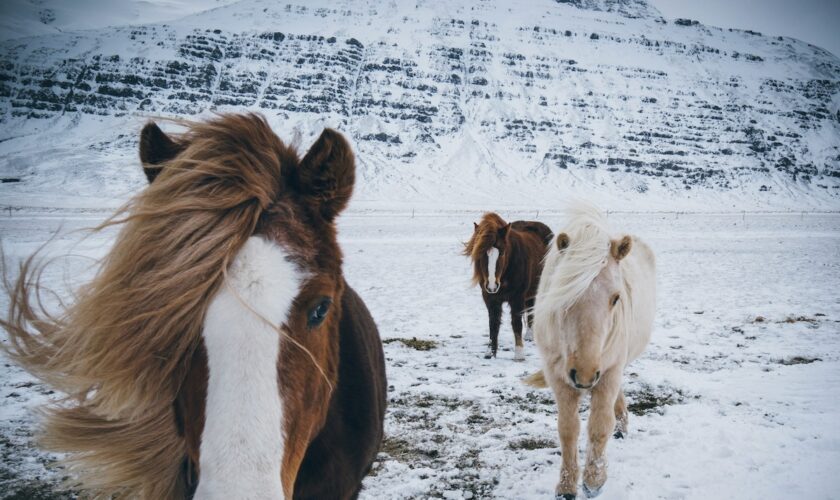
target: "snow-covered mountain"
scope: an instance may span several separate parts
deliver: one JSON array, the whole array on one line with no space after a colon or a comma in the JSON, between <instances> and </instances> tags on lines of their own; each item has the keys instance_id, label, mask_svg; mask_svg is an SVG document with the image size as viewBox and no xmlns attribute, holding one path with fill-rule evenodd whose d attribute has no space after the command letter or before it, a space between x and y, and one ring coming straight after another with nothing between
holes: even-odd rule
<instances>
[{"instance_id":1,"label":"snow-covered mountain","mask_svg":"<svg viewBox=\"0 0 840 500\"><path fill-rule=\"evenodd\" d=\"M337 127L353 140L361 169L357 201L442 205L556 206L570 195L594 197L610 208L687 208L715 210L762 208L840 208L840 59L826 51L793 39L705 26L686 19L666 20L645 0L540 0L531 2L423 0L381 2L370 0L279 2L269 0L243 0L169 22L59 33L0 41L0 171L2 204L44 205L47 194L58 205L73 205L77 199L123 198L143 183L136 162L136 134L146 117L204 115L212 111L255 110L264 113L283 138L299 137L304 148L323 126Z\"/></svg>"}]
</instances>

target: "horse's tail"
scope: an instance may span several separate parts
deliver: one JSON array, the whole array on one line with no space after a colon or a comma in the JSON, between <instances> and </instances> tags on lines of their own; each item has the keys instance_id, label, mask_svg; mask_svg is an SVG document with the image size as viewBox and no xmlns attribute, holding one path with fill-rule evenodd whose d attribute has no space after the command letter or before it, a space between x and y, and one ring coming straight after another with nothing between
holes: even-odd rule
<instances>
[{"instance_id":1,"label":"horse's tail","mask_svg":"<svg viewBox=\"0 0 840 500\"><path fill-rule=\"evenodd\" d=\"M543 370L540 370L521 380L526 385L537 388L547 388L548 386Z\"/></svg>"}]
</instances>

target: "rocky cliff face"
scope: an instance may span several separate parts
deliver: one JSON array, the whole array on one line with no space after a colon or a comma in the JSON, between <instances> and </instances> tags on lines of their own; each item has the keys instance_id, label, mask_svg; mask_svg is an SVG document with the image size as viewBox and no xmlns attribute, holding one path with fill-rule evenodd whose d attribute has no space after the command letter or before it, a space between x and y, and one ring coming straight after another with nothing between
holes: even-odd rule
<instances>
[{"instance_id":1,"label":"rocky cliff face","mask_svg":"<svg viewBox=\"0 0 840 500\"><path fill-rule=\"evenodd\" d=\"M193 115L207 112L249 109L263 112L283 131L312 132L322 124L337 126L355 140L369 196L399 199L408 193L433 199L445 191L458 199L466 193L515 186L510 199L524 203L553 188L583 187L641 197L663 193L673 198L688 190L760 197L807 196L836 207L840 194L840 60L826 51L792 39L703 26L689 20L667 21L642 0L548 0L510 7L503 1L324 2L322 6L246 0L167 24L105 29L7 41L0 45L0 139L11 139L23 128L36 135L60 122L65 129L85 116L101 116L105 122L147 115ZM0 153L14 154L13 139ZM113 147L134 147L114 139Z\"/></svg>"}]
</instances>

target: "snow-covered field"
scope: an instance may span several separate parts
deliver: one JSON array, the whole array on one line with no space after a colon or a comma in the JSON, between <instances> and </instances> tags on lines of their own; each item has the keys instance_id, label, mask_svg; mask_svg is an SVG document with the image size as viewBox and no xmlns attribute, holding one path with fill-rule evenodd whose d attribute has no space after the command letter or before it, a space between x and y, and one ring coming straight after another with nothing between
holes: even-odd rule
<instances>
[{"instance_id":1,"label":"snow-covered field","mask_svg":"<svg viewBox=\"0 0 840 500\"><path fill-rule=\"evenodd\" d=\"M611 213L613 228L643 237L658 253L659 313L648 353L629 367L625 379L632 412L628 437L609 443L610 476L601 498L836 498L840 487L840 295L840 214L731 214ZM509 322L502 327L499 359L484 360L487 317L478 291L469 287L470 267L460 251L481 211L355 211L342 216L340 226L347 278L369 305L384 340L390 389L385 443L361 498L550 498L560 469L552 394L524 387L518 380L540 365L533 344L526 344L526 362L514 363ZM0 497L58 498L50 492L60 475L44 468L49 458L32 449L29 441L35 421L34 406L50 397L44 388L6 362L0 369ZM60 227L64 235L53 240L50 253L98 255L106 250L109 234L91 236L81 243L78 229L95 225L105 213L68 211L50 214L22 213L0 215L0 236L9 264L32 252ZM57 261L46 279L51 286L78 285L86 260ZM562 226L561 214L541 211L538 218L555 229ZM537 213L501 212L506 219L533 218Z\"/></svg>"}]
</instances>

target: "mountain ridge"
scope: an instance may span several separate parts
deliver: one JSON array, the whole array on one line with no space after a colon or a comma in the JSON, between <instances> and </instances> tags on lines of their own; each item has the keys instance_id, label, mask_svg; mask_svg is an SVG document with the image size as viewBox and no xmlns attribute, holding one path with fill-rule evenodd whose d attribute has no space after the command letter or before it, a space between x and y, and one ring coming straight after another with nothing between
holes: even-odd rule
<instances>
[{"instance_id":1,"label":"mountain ridge","mask_svg":"<svg viewBox=\"0 0 840 500\"><path fill-rule=\"evenodd\" d=\"M460 202L471 192L483 203L506 192L511 203L549 203L572 191L642 206L672 203L702 206L710 200L734 205L838 207L840 188L840 59L823 50L792 39L669 21L642 0L539 1L514 10L499 2L347 2L300 5L244 0L167 23L105 29L0 42L0 155L7 158L0 175L26 180L6 189L13 194L46 185L38 177L56 173L26 162L27 142L12 138L20 132L42 137L69 129L70 137L58 141L74 152L82 147L75 123L131 123L153 115L200 116L211 111L254 110L264 112L281 135L310 139L325 125L335 126L350 136L357 148L365 199L400 201L406 198ZM120 161L128 161L131 136L104 138L102 149L114 148Z\"/></svg>"}]
</instances>

